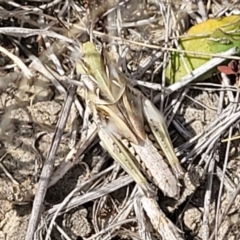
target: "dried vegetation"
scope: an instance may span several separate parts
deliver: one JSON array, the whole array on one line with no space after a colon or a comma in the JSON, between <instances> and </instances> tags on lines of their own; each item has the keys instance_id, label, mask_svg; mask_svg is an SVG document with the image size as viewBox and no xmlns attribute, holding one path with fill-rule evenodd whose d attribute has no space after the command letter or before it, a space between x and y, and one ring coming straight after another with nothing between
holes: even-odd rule
<instances>
[{"instance_id":1,"label":"dried vegetation","mask_svg":"<svg viewBox=\"0 0 240 240\"><path fill-rule=\"evenodd\" d=\"M158 202L168 218L182 231L183 239L214 239L214 233L221 239L239 239L239 210L240 206L239 187L239 139L232 136L239 136L239 123L240 115L238 82L236 78L231 81L225 80L223 74L204 82L192 83L167 97L161 89L165 89L163 68L168 58L166 47L173 47L174 39L192 25L205 18L227 14L238 10L238 4L233 2L226 4L214 0L206 12L200 10L201 4L197 6L187 3L182 10L176 0L171 5L158 1L131 0L121 1L114 0L74 1L47 1L1 1L0 6L0 177L0 239L32 239L31 230L30 213L41 211L41 218L37 226L36 239L107 239L160 239L142 211L141 205L136 197L137 191L136 184L109 156L102 148L94 130L89 122L89 130L84 142L78 143L81 136L84 119L85 105L74 87L78 82L75 69L75 60L82 57L81 44L91 39L101 44L110 51L112 59L130 82L161 109L166 117L175 150L185 170L197 169L199 165L204 171L199 184L193 188L190 196L175 209L171 208L171 200L158 193ZM44 198L44 202L39 201L38 209L32 207L37 185L42 181L45 188L40 195ZM45 164L54 163L53 169ZM43 176L49 177L49 173L51 178L48 182ZM202 4L207 8L207 2ZM74 148L78 151L73 154Z\"/></svg>"}]
</instances>

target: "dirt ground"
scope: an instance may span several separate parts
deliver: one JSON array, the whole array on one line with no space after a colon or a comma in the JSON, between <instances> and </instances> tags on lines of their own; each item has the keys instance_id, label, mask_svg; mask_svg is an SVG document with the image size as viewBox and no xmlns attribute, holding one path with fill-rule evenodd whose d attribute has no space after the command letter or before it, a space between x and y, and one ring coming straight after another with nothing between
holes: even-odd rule
<instances>
[{"instance_id":1,"label":"dirt ground","mask_svg":"<svg viewBox=\"0 0 240 240\"><path fill-rule=\"evenodd\" d=\"M237 119L231 127L223 131L221 137L208 154L204 155L206 148L201 152L201 147L185 162L184 158L193 152L196 145L210 139L214 139L214 133L204 136L221 123L215 120L233 103L228 100L226 90L220 91L218 87L212 86L202 83L202 85L193 84L185 90L172 95L165 101L164 110L168 120L172 115L175 100L184 95L169 127L169 131L176 151L186 171L200 162L205 171L199 185L187 199L173 212L169 211L170 200L158 193L158 203L163 209L166 215L184 234L184 239L207 239L215 229L216 214L222 215L227 208L228 211L218 231L218 239L236 240L240 238L239 234L240 224L239 219L240 199L239 195L232 199L238 188L240 173L239 162L240 158L239 139L232 141L228 150L227 142L220 142L228 137L228 132L232 130L232 135L239 135L239 124ZM1 53L0 58L0 197L0 240L24 240L26 232L38 181L45 161L49 153L58 121L64 104L64 97L53 84L36 73L34 82L24 81L20 70L16 66L9 69L13 62L5 55ZM75 199L80 196L96 191L99 197L80 201L68 208L64 208L57 216L51 234L51 239L140 239L137 231L141 228L137 223L133 206L133 201L130 197L135 188L135 183L131 181L127 184L119 185L119 189L103 196L96 190L127 174L104 152L97 137L85 150L82 160L78 159L73 168L66 173L62 179L48 189L44 202L41 219L38 230L36 240L44 237L58 205L75 189L80 186L79 190L74 195ZM155 61L145 74L140 74L139 65L152 55L154 51L138 45L129 45L129 50L124 63L130 70L124 74L130 77L132 71L137 77L138 73L143 80L159 82L161 71L156 71L160 61ZM73 147L73 132L77 128L76 143L81 136L82 122L76 107L73 104L55 158L54 170L63 162ZM22 15L26 9L22 6L15 7L14 4L0 3L1 9L6 11L0 11L1 27L20 25ZM151 44L159 44L162 33L155 31L160 26L156 22L149 27L142 27L131 28L132 35L126 36L127 29L123 28L122 34L129 38L140 41L152 39ZM150 1L151 11L142 8L142 3L136 6L132 2L121 17L131 22L138 21L159 14ZM26 46L32 45L31 52L38 57L42 54L45 44L41 43L42 39L38 36L22 38L21 43ZM39 14L35 14L28 9L25 16L32 17L31 21L25 20L24 27L32 28L38 26ZM16 47L11 37L1 36L1 46L16 54ZM88 11L88 1L74 3L82 10L81 14L86 15L85 6ZM150 90L144 87L139 87L145 95L149 97L156 96L158 92ZM117 217L119 213L124 211L128 213L123 223L118 225ZM99 19L94 29L104 32L105 28L101 27L104 21L104 17ZM114 165L115 167L99 178L92 180L94 176ZM66 51L61 59L66 65L71 57ZM21 50L19 56L28 65L27 57ZM73 11L69 11L71 21L76 21L77 17ZM131 11L142 11L141 17L131 15ZM42 11L48 16L54 17L49 8ZM219 79L215 78L207 82L221 85ZM221 94L224 94L222 110L218 110L221 99ZM159 239L158 235L152 230L153 239ZM108 33L116 34L116 30L109 29ZM40 7L40 2L34 2L34 7ZM54 24L53 31L62 24ZM33 3L27 2L25 6L27 8ZM15 19L11 12L18 14ZM222 183L224 188L219 196ZM222 181L222 171L226 172ZM56 7L61 9L61 3ZM235 98L237 93L232 91ZM161 105L158 101L156 107ZM153 75L154 70L158 73ZM238 101L236 107L238 112Z\"/></svg>"}]
</instances>

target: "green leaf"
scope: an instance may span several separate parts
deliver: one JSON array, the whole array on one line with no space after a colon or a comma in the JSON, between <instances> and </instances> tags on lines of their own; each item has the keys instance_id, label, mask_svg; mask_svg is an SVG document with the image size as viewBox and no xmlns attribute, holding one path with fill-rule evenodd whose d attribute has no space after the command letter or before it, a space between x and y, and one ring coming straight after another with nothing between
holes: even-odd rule
<instances>
[{"instance_id":1,"label":"green leaf","mask_svg":"<svg viewBox=\"0 0 240 240\"><path fill-rule=\"evenodd\" d=\"M184 38L179 41L179 44L183 50L206 53L218 53L226 51L235 46L240 47L240 16L230 16L222 18L214 19L210 19L204 22L194 26L190 28L186 35L184 35ZM200 56L193 54L184 54L183 57L185 61L185 64L181 58L180 53L172 52L171 57L166 70L166 78L168 84L172 84L178 81L182 77L186 75L207 62L211 57L205 56ZM206 74L200 78L204 80L212 75L215 70L214 69ZM188 67L189 71L188 72L184 64Z\"/></svg>"},{"instance_id":2,"label":"green leaf","mask_svg":"<svg viewBox=\"0 0 240 240\"><path fill-rule=\"evenodd\" d=\"M235 23L231 23L233 24L229 25L226 27L216 29L211 35L209 41L210 51L213 53L217 53L221 52L226 51L233 47L237 47L240 48L240 20L239 20Z\"/></svg>"}]
</instances>

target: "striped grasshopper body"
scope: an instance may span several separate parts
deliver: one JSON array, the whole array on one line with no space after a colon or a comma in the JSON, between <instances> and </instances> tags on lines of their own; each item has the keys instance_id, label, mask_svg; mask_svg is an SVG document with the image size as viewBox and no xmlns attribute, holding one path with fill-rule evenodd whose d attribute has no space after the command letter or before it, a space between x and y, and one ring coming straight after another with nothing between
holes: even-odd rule
<instances>
[{"instance_id":1,"label":"striped grasshopper body","mask_svg":"<svg viewBox=\"0 0 240 240\"><path fill-rule=\"evenodd\" d=\"M97 123L99 127L98 134L103 146L115 160L119 162L124 169L131 175L136 182L144 191L147 195L152 189L136 165L144 166L146 172L157 186L161 189L164 194L173 198L178 198L180 189L178 179L183 173L182 169L176 156L162 115L148 99L139 91L129 86L123 76L118 74L113 65L109 62L109 77L106 73L102 58L95 48L94 44L88 42L83 45L84 61L77 64L77 73L89 75L89 79L85 81L86 91L85 99L91 102L91 107L94 114L94 119ZM153 143L148 137L145 130L145 123L149 126L157 142L163 151L169 162L165 162L158 150ZM107 55L104 56L108 59Z\"/></svg>"}]
</instances>

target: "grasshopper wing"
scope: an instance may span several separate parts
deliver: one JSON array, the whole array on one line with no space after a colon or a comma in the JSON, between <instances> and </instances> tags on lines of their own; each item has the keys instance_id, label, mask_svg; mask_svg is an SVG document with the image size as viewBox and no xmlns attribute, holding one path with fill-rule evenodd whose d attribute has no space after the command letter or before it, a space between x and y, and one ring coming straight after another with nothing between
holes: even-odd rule
<instances>
[{"instance_id":1,"label":"grasshopper wing","mask_svg":"<svg viewBox=\"0 0 240 240\"><path fill-rule=\"evenodd\" d=\"M134 95L131 91L130 93L130 89L126 88L126 90L122 97L122 101L123 103L124 109L122 109L122 112L124 116L126 121L128 122L129 126L133 129L135 134L140 138L138 139L145 140L146 138L146 134L144 126L144 120L142 110L142 104L140 95Z\"/></svg>"},{"instance_id":2,"label":"grasshopper wing","mask_svg":"<svg viewBox=\"0 0 240 240\"><path fill-rule=\"evenodd\" d=\"M97 109L101 111L99 112L106 114L107 118L108 119L104 121L108 123L106 123L106 126L112 134L113 135L117 134L124 138L125 138L132 142L137 144L138 143L138 139L129 126L124 120L124 119L119 109L116 105L107 105L109 106L103 105L99 105Z\"/></svg>"}]
</instances>

